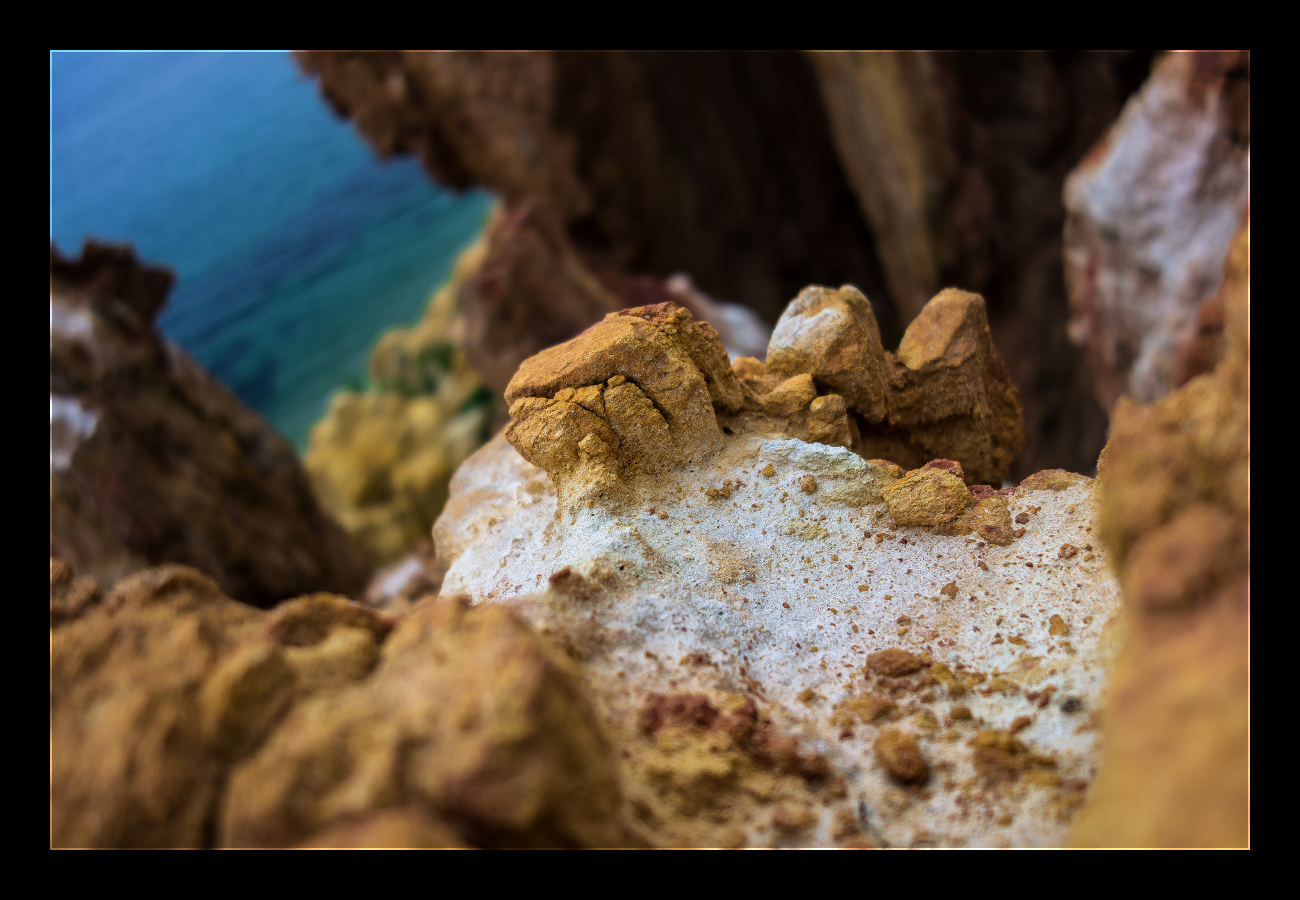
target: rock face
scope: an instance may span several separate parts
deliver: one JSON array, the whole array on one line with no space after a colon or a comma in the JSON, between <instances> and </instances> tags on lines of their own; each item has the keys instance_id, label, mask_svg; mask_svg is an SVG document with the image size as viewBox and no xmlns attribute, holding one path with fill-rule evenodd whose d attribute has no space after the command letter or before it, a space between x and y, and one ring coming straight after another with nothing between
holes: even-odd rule
<instances>
[{"instance_id":1,"label":"rock face","mask_svg":"<svg viewBox=\"0 0 1300 900\"><path fill-rule=\"evenodd\" d=\"M1212 374L1199 377L1146 409L1122 398L1113 415L1113 432L1100 465L1100 530L1123 588L1130 633L1117 665L1105 729L1106 749L1094 795L1071 836L1076 843L1097 846L1248 846L1249 837L1250 388L1250 240L1248 220L1230 246L1222 284L1228 351Z\"/></svg>"},{"instance_id":2,"label":"rock face","mask_svg":"<svg viewBox=\"0 0 1300 900\"><path fill-rule=\"evenodd\" d=\"M487 437L492 415L492 398L469 364L463 346L464 325L457 302L458 291L480 266L486 247L482 239L459 256L450 281L436 292L415 328L394 329L382 337L369 357L370 389L364 392L342 391L333 397L328 413L311 429L304 464L320 502L377 566L396 562L429 535L432 524L445 503L450 475Z\"/></svg>"},{"instance_id":3,"label":"rock face","mask_svg":"<svg viewBox=\"0 0 1300 900\"><path fill-rule=\"evenodd\" d=\"M268 425L158 334L152 320L164 303L173 279L169 271L140 265L130 250L90 243L79 259L67 260L51 247L51 554L68 562L82 575L110 584L137 569L166 562L190 564L214 577L228 595L262 606L315 589L354 594L364 586L369 568L341 530L320 509L293 450Z\"/></svg>"},{"instance_id":4,"label":"rock face","mask_svg":"<svg viewBox=\"0 0 1300 900\"><path fill-rule=\"evenodd\" d=\"M1211 370L1223 354L1223 300L1218 294L1228 244L1249 202L1249 53L1170 53L1156 66L1143 90L1129 101L1121 117L1066 181L1066 272L1070 295L1070 336L1084 351L1097 377L1098 398L1108 410L1125 393L1144 405L1159 399L1194 376Z\"/></svg>"},{"instance_id":5,"label":"rock face","mask_svg":"<svg viewBox=\"0 0 1300 900\"><path fill-rule=\"evenodd\" d=\"M445 596L465 596L478 610L508 607L561 647L577 666L616 754L629 829L646 844L672 846L1061 844L1099 753L1089 714L1101 704L1104 666L1114 639L1118 590L1093 544L1090 479L1049 475L1022 489L967 488L968 472L987 461L938 460L914 472L852 453L847 398L817 394L821 375L773 373L756 360L738 359L732 368L712 330L670 303L614 313L579 337L528 359L507 388L513 423L456 472L447 507L434 528ZM853 409L926 409L949 418L950 369L970 368L962 389L984 397L991 360L978 296L947 293L934 300L898 357L852 345L873 330L859 293L811 288L851 336L819 345L874 359L883 380L858 382ZM844 422L841 447L788 435L829 424L836 414ZM798 360L800 329L782 319L768 349L774 366L778 341ZM798 302L786 316L820 319Z\"/></svg>"}]
</instances>

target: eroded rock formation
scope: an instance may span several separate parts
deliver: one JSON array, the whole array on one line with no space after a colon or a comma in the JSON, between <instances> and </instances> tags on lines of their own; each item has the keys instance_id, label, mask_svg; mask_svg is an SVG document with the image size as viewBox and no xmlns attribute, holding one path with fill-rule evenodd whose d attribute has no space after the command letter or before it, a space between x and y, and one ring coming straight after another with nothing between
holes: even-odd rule
<instances>
[{"instance_id":1,"label":"eroded rock formation","mask_svg":"<svg viewBox=\"0 0 1300 900\"><path fill-rule=\"evenodd\" d=\"M262 607L315 589L354 594L364 587L369 567L338 526L321 511L293 449L261 419L160 336L152 324L173 283L169 271L141 265L130 250L89 243L78 259L65 259L51 247L51 553L106 586L138 569L166 562L190 564L214 577L227 594Z\"/></svg>"},{"instance_id":2,"label":"eroded rock formation","mask_svg":"<svg viewBox=\"0 0 1300 900\"><path fill-rule=\"evenodd\" d=\"M898 461L909 467L937 457L957 460L958 481L1000 484L1024 438L1018 397L990 340L982 297L950 289L936 296L906 332L897 354L885 351L869 303L854 287L805 289L781 317L768 348L768 363L742 357L732 366L714 330L674 304L666 303L613 313L575 339L542 352L525 362L506 389L512 421L506 436L527 460L547 469L566 507L627 491L638 475L677 469L713 454L727 435L783 432L810 442L850 448L865 458Z\"/></svg>"},{"instance_id":3,"label":"eroded rock formation","mask_svg":"<svg viewBox=\"0 0 1300 900\"><path fill-rule=\"evenodd\" d=\"M509 214L495 208L479 240L459 257L449 282L436 292L417 327L392 329L378 342L369 359L371 386L366 392L339 391L325 417L312 429L304 462L323 504L376 564L392 564L426 538L447 497L447 482L455 468L486 439L493 418L506 418L500 396L523 360L582 331L612 310L658 302L676 302L718 323L719 336L732 354L764 354L771 331L747 308L712 300L681 273L665 281L650 276L592 275L563 237L540 227L532 203Z\"/></svg>"},{"instance_id":4,"label":"eroded rock formation","mask_svg":"<svg viewBox=\"0 0 1300 900\"><path fill-rule=\"evenodd\" d=\"M1077 843L1096 846L1240 847L1249 845L1250 396L1250 240L1248 219L1230 247L1222 284L1227 351L1218 367L1147 408L1121 398L1113 415L1113 431L1100 465L1100 536L1106 543L1123 590L1130 630L1116 669L1105 729L1106 748L1094 796L1072 835Z\"/></svg>"},{"instance_id":5,"label":"eroded rock formation","mask_svg":"<svg viewBox=\"0 0 1300 900\"><path fill-rule=\"evenodd\" d=\"M1108 410L1122 394L1145 404L1154 402L1196 375L1212 370L1224 352L1223 301L1218 293L1228 244L1249 201L1249 52L1198 52L1167 54L1112 128L1066 181L1066 272L1070 295L1070 336L1085 352L1097 378L1098 398Z\"/></svg>"},{"instance_id":6,"label":"eroded rock formation","mask_svg":"<svg viewBox=\"0 0 1300 900\"><path fill-rule=\"evenodd\" d=\"M382 153L418 153L434 179L451 186L483 185L498 193L512 210L527 202L568 240L593 272L665 276L685 270L709 295L749 305L770 323L799 288L813 279L854 283L870 298L887 341L892 344L930 296L946 285L959 285L987 297L994 334L1024 399L1029 443L1016 467L1017 478L1050 465L1090 472L1105 435L1105 412L1094 401L1091 373L1065 334L1067 310L1060 266L1063 180L1143 82L1150 53L679 54L321 53L299 53L299 65L319 78L323 94Z\"/></svg>"},{"instance_id":7,"label":"eroded rock formation","mask_svg":"<svg viewBox=\"0 0 1300 900\"><path fill-rule=\"evenodd\" d=\"M848 449L871 439L849 422L888 423L910 409L917 429L944 423L970 447L994 446L990 434L1021 428L1014 393L989 344L979 297L950 291L934 299L894 356L883 351L866 303L855 289L809 288L778 323L765 365L743 357L729 367L720 340L682 308L665 304L615 312L580 336L527 360L507 389L513 423L459 469L435 533L445 595L464 595L479 607L505 604L573 657L618 756L630 828L645 844L698 846L1060 844L1084 795L1097 752L1090 713L1100 705L1104 664L1113 646L1117 590L1091 538L1091 480L1060 472L1040 474L1020 488L967 487L969 472L1007 464L1014 446L996 463L982 450L963 460L938 459L909 472L885 459L868 460ZM1007 405L988 405L998 389ZM813 431L841 439L811 441Z\"/></svg>"}]
</instances>

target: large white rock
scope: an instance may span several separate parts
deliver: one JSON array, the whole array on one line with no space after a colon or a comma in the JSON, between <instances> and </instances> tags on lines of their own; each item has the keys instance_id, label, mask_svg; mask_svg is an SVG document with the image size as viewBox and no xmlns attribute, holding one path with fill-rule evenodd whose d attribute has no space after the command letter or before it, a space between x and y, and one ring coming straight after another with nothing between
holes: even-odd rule
<instances>
[{"instance_id":1,"label":"large white rock","mask_svg":"<svg viewBox=\"0 0 1300 900\"><path fill-rule=\"evenodd\" d=\"M844 449L752 435L730 439L707 464L670 472L637 487L637 508L580 507L561 519L550 479L498 436L468 460L452 480L450 502L434 529L445 594L464 594L475 603L509 604L578 660L622 759L630 817L657 844L1060 846L1100 756L1093 711L1102 708L1106 663L1117 641L1119 594L1091 528L1092 481L1074 476L1059 490L1016 490L1007 499L1024 532L1009 547L986 546L974 536L943 536L924 528L893 527L879 490L893 477ZM752 700L769 742L795 738L804 761L822 757L827 772L757 763L703 724L655 725L662 696L700 695L723 716ZM914 737L931 774L924 783L903 784L886 770L872 746L886 728ZM867 670L868 654L897 647L935 664L908 677L885 678ZM891 698L896 708L874 723L861 721L870 697Z\"/></svg>"}]
</instances>

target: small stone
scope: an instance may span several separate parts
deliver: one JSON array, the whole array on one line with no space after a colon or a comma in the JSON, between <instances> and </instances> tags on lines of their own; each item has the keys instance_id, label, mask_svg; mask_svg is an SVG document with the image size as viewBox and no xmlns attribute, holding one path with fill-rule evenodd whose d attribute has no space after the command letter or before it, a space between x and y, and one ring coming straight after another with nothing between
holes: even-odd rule
<instances>
[{"instance_id":1,"label":"small stone","mask_svg":"<svg viewBox=\"0 0 1300 900\"><path fill-rule=\"evenodd\" d=\"M882 731L874 745L875 755L878 763L892 776L898 780L907 783L922 783L929 777L929 768L920 751L915 738L898 729L890 728Z\"/></svg>"},{"instance_id":2,"label":"small stone","mask_svg":"<svg viewBox=\"0 0 1300 900\"><path fill-rule=\"evenodd\" d=\"M913 470L903 478L885 488L883 494L894 523L907 526L940 526L953 521L973 503L973 498L960 478L941 468Z\"/></svg>"},{"instance_id":3,"label":"small stone","mask_svg":"<svg viewBox=\"0 0 1300 900\"><path fill-rule=\"evenodd\" d=\"M899 648L892 648L870 654L867 658L867 666L870 671L889 677L901 677L912 674L927 666L927 660Z\"/></svg>"}]
</instances>

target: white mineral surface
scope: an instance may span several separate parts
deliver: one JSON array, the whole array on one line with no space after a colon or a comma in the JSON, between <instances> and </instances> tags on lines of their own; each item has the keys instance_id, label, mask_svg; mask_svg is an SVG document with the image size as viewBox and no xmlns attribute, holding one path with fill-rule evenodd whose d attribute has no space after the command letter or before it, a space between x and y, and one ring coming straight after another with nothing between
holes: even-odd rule
<instances>
[{"instance_id":1,"label":"white mineral surface","mask_svg":"<svg viewBox=\"0 0 1300 900\"><path fill-rule=\"evenodd\" d=\"M798 738L802 748L823 755L848 791L811 811L811 824L793 838L760 816L736 823L738 844L840 844L836 823L850 815L870 841L889 846L1047 846L1064 844L1072 812L1094 775L1100 749L1093 711L1102 708L1106 666L1117 642L1119 591L1092 530L1092 481L1078 476L1066 490L1016 490L1007 500L1024 533L1008 546L987 546L975 536L941 536L931 529L894 526L880 492L879 469L845 449L766 436L732 437L708 463L657 476L638 488L636 506L582 508L561 520L552 481L498 436L463 465L452 481L452 498L434 530L441 565L448 566L442 594L464 594L475 603L508 603L574 655L607 722L632 722L651 692L750 696L775 730ZM975 770L972 740L979 732L1014 729L1037 769L996 783ZM897 728L916 737L931 774L923 786L898 783L879 763L872 746L882 728ZM868 653L897 647L947 666L968 690L918 679L880 679L866 670ZM845 700L892 695L895 712L874 724L831 720Z\"/></svg>"}]
</instances>

